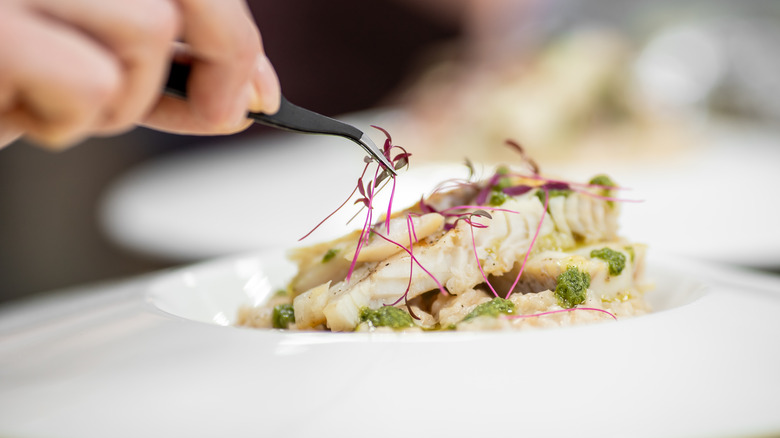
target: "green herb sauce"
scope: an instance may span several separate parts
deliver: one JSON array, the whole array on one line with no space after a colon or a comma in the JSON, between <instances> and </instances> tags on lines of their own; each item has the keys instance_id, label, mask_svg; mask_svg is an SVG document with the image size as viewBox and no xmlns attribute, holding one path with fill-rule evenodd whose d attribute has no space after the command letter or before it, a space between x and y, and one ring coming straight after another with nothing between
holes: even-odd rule
<instances>
[{"instance_id":1,"label":"green herb sauce","mask_svg":"<svg viewBox=\"0 0 780 438\"><path fill-rule=\"evenodd\" d=\"M272 322L274 328L287 329L290 324L295 322L295 318L293 306L292 304L280 304L273 308Z\"/></svg>"},{"instance_id":2,"label":"green herb sauce","mask_svg":"<svg viewBox=\"0 0 780 438\"><path fill-rule=\"evenodd\" d=\"M497 317L501 314L512 314L515 310L515 305L512 301L498 297L496 297L489 301L476 306L463 320L463 322L482 316Z\"/></svg>"},{"instance_id":3,"label":"green herb sauce","mask_svg":"<svg viewBox=\"0 0 780 438\"><path fill-rule=\"evenodd\" d=\"M589 182L590 184L608 187L615 187L617 186L610 177L604 174L600 174L592 178ZM608 197L612 197L612 190L606 189L601 189L600 192L601 196ZM614 207L614 201L608 200L606 204L610 207Z\"/></svg>"},{"instance_id":4,"label":"green herb sauce","mask_svg":"<svg viewBox=\"0 0 780 438\"><path fill-rule=\"evenodd\" d=\"M565 271L558 276L555 290L555 294L559 304L565 308L572 308L585 301L587 288L590 286L590 276L587 272L583 272L573 266L569 266Z\"/></svg>"},{"instance_id":5,"label":"green herb sauce","mask_svg":"<svg viewBox=\"0 0 780 438\"><path fill-rule=\"evenodd\" d=\"M490 195L488 199L488 204L491 206L500 206L507 200L508 196L502 190L513 185L510 177L501 177L490 189ZM497 169L496 173L499 175L505 175L509 173L509 169L502 166Z\"/></svg>"},{"instance_id":6,"label":"green herb sauce","mask_svg":"<svg viewBox=\"0 0 780 438\"><path fill-rule=\"evenodd\" d=\"M383 306L377 309L372 309L365 307L360 310L360 322L366 322L373 327L389 327L395 329L409 328L414 326L413 320L410 314L404 310L393 306Z\"/></svg>"},{"instance_id":7,"label":"green herb sauce","mask_svg":"<svg viewBox=\"0 0 780 438\"><path fill-rule=\"evenodd\" d=\"M598 258L608 262L609 274L613 276L618 275L622 272L625 267L626 259L625 254L606 247L601 249L591 251L590 256L592 258Z\"/></svg>"},{"instance_id":8,"label":"green herb sauce","mask_svg":"<svg viewBox=\"0 0 780 438\"><path fill-rule=\"evenodd\" d=\"M559 196L567 196L572 192L569 190L564 190L552 189L547 191L549 197L548 201L554 197ZM540 201L543 206L545 203L545 190L538 189L535 194ZM549 211L549 201L548 203L548 213Z\"/></svg>"},{"instance_id":9,"label":"green herb sauce","mask_svg":"<svg viewBox=\"0 0 780 438\"><path fill-rule=\"evenodd\" d=\"M604 174L600 174L592 178L589 182L589 184L610 187L616 187L616 185L610 177Z\"/></svg>"},{"instance_id":10,"label":"green herb sauce","mask_svg":"<svg viewBox=\"0 0 780 438\"><path fill-rule=\"evenodd\" d=\"M503 204L507 199L507 195L501 191L492 190L489 197L488 204L491 206L499 206Z\"/></svg>"}]
</instances>

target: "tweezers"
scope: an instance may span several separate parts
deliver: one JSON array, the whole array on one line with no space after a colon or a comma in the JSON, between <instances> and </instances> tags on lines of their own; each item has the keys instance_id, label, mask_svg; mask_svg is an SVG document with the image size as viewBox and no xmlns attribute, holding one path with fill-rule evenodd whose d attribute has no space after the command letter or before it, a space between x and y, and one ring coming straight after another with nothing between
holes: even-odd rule
<instances>
[{"instance_id":1,"label":"tweezers","mask_svg":"<svg viewBox=\"0 0 780 438\"><path fill-rule=\"evenodd\" d=\"M295 105L282 96L279 111L274 114L268 114L249 111L247 117L261 124L288 131L310 134L320 134L338 136L351 140L359 145L375 160L391 174L396 175L394 167L380 149L375 145L371 139L360 130L353 126ZM172 63L168 78L164 90L166 94L186 99L187 95L187 83L190 72L190 65L178 63Z\"/></svg>"}]
</instances>

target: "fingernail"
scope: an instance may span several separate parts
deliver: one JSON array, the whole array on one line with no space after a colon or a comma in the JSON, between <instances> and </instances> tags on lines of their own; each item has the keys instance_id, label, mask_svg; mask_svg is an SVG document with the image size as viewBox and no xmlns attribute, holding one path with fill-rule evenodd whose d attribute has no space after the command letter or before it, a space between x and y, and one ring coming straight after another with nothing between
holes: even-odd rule
<instances>
[{"instance_id":1,"label":"fingernail","mask_svg":"<svg viewBox=\"0 0 780 438\"><path fill-rule=\"evenodd\" d=\"M280 84L275 71L266 55L261 55L257 58L255 71L252 80L252 90L250 104L250 109L254 112L262 112L268 114L275 114L279 110L281 95Z\"/></svg>"}]
</instances>

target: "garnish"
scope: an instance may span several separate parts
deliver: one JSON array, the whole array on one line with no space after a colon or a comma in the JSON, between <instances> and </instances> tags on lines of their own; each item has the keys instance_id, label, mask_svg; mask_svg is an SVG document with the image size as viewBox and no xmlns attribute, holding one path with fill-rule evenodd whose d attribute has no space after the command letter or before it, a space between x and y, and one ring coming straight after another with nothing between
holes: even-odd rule
<instances>
[{"instance_id":1,"label":"garnish","mask_svg":"<svg viewBox=\"0 0 780 438\"><path fill-rule=\"evenodd\" d=\"M472 201L461 205L451 206L421 198L414 212L406 212L408 246L390 239L390 224L396 180L394 176L377 165L369 158L351 194L325 221L354 198L353 205L361 206L355 217L364 212L363 224L345 280L349 282L356 267L361 249L372 239L384 239L409 255L409 277L406 288L396 301L374 310L363 307L360 312L360 319L373 327L389 326L395 328L412 327L414 319L419 319L413 312L409 302L415 265L424 271L435 283L442 294L449 294L442 284L415 256L415 245L418 241L412 218L420 214L437 213L444 217L444 232L453 229L462 221L470 228L474 259L486 285L495 296L492 300L477 307L465 317L464 322L482 315L497 316L502 314L511 317L534 317L580 309L603 312L617 319L614 315L602 309L575 307L585 301L587 289L590 285L590 274L571 266L558 276L555 296L563 309L531 315L513 315L515 304L508 300L520 281L549 211L551 197L568 196L575 192L608 202L631 201L613 197L613 191L620 190L606 174L595 177L586 185L539 176L539 167L527 156L520 145L508 140L506 144L517 150L528 167L525 173L512 172L508 167L498 167L486 182L472 181L476 172L473 164L467 160L465 164L469 171L468 179L451 179L439 184L432 193L457 188L469 190ZM493 217L490 212L521 213L514 210L507 201L527 194L532 199L537 196L541 204L535 231L527 246L516 277L503 299L488 280L488 275L482 264L499 252L493 247L484 250L487 254L481 261L474 230L486 228ZM393 144L390 134L382 128L375 127L387 136L382 149L384 154L397 170L408 166L410 154L403 148ZM608 261L610 275L618 275L624 269L626 256L621 252L605 248L591 252L591 256ZM382 220L374 222L374 207L376 194L391 182L392 186L388 208ZM326 263L337 255L338 249L332 248L323 255L322 262ZM405 303L408 312L396 306ZM277 308L274 308L274 327L276 323ZM324 220L304 237L319 227ZM394 220L402 219L397 215Z\"/></svg>"},{"instance_id":2,"label":"garnish","mask_svg":"<svg viewBox=\"0 0 780 438\"><path fill-rule=\"evenodd\" d=\"M478 210L463 215L455 221L462 220L470 226L470 232L474 257L480 272L483 278L495 297L499 299L499 295L488 279L488 278L484 271L478 254L474 232L474 228L486 228L487 225L474 222L472 218L475 216L485 217L492 220L492 216L484 210Z\"/></svg>"},{"instance_id":3,"label":"garnish","mask_svg":"<svg viewBox=\"0 0 780 438\"><path fill-rule=\"evenodd\" d=\"M617 316L610 312L606 310L597 308L585 307L573 307L575 308L560 309L549 311L532 314L512 315L504 316L504 318L513 319L540 317L548 315L568 312L577 311L594 311L603 313L608 315L617 321Z\"/></svg>"},{"instance_id":4,"label":"garnish","mask_svg":"<svg viewBox=\"0 0 780 438\"><path fill-rule=\"evenodd\" d=\"M611 189L617 186L610 177L604 174L600 174L592 178L589 182L590 185L596 187L601 188L600 194L604 197L611 197L612 193ZM614 200L608 200L607 203L610 207L614 206Z\"/></svg>"},{"instance_id":5,"label":"garnish","mask_svg":"<svg viewBox=\"0 0 780 438\"><path fill-rule=\"evenodd\" d=\"M295 322L295 318L293 306L292 304L280 304L273 308L272 320L273 328L286 329L290 326L289 325Z\"/></svg>"},{"instance_id":6,"label":"garnish","mask_svg":"<svg viewBox=\"0 0 780 438\"><path fill-rule=\"evenodd\" d=\"M566 270L557 277L557 284L554 292L561 307L569 309L574 307L585 301L587 288L590 286L590 275L586 272L581 271L573 266L569 266Z\"/></svg>"},{"instance_id":7,"label":"garnish","mask_svg":"<svg viewBox=\"0 0 780 438\"><path fill-rule=\"evenodd\" d=\"M331 260L338 254L339 250L340 249L334 248L330 248L325 254L322 259L322 263L326 263Z\"/></svg>"},{"instance_id":8,"label":"garnish","mask_svg":"<svg viewBox=\"0 0 780 438\"><path fill-rule=\"evenodd\" d=\"M506 145L516 150L520 154L522 161L529 165L533 174L538 175L539 173L539 167L533 159L529 156L527 154L520 144L513 140L507 139L505 142Z\"/></svg>"},{"instance_id":9,"label":"garnish","mask_svg":"<svg viewBox=\"0 0 780 438\"><path fill-rule=\"evenodd\" d=\"M386 216L387 230L389 234L389 220L392 209L396 180L394 176L369 157L364 158L365 166L357 182L356 186L344 202L299 240L302 240L309 236L326 221L342 208L359 192L360 196L355 200L353 204L361 204L366 211L366 216L349 270L346 277L347 282L351 277L357 261L359 252L370 236L373 217L373 202L376 195L386 184L379 187L383 182L392 180L392 188ZM390 134L383 128L371 125L372 127L384 133L386 137L382 151L385 156L393 165L396 170L408 167L411 154L401 146L393 145ZM372 180L365 184L364 179L372 165L376 166ZM393 155L395 149L400 151Z\"/></svg>"},{"instance_id":10,"label":"garnish","mask_svg":"<svg viewBox=\"0 0 780 438\"><path fill-rule=\"evenodd\" d=\"M492 206L499 206L503 204L506 200L507 199L507 195L501 191L492 190L490 194L490 198L489 199L488 204Z\"/></svg>"},{"instance_id":11,"label":"garnish","mask_svg":"<svg viewBox=\"0 0 780 438\"><path fill-rule=\"evenodd\" d=\"M466 322L475 318L484 316L497 318L500 315L510 315L514 313L515 309L515 304L510 300L498 297L495 297L489 301L478 305L464 318L462 322Z\"/></svg>"},{"instance_id":12,"label":"garnish","mask_svg":"<svg viewBox=\"0 0 780 438\"><path fill-rule=\"evenodd\" d=\"M624 254L618 251L613 250L607 247L600 249L591 251L590 256L592 258L598 258L608 262L608 271L611 276L619 275L625 267L626 258Z\"/></svg>"},{"instance_id":13,"label":"garnish","mask_svg":"<svg viewBox=\"0 0 780 438\"><path fill-rule=\"evenodd\" d=\"M520 269L516 278L514 282L510 288L507 294L507 298L509 297L518 283L522 275L530 254L534 246L542 227L549 204L549 195L548 190L543 190L545 194L543 206L542 214L534 235L525 255Z\"/></svg>"},{"instance_id":14,"label":"garnish","mask_svg":"<svg viewBox=\"0 0 780 438\"><path fill-rule=\"evenodd\" d=\"M550 182L552 183L547 183L541 186L539 190L534 194L539 198L540 202L544 203L545 196L550 198L558 196L568 196L571 192L571 190L567 184L563 184L555 182Z\"/></svg>"},{"instance_id":15,"label":"garnish","mask_svg":"<svg viewBox=\"0 0 780 438\"><path fill-rule=\"evenodd\" d=\"M410 314L399 308L391 306L384 306L374 310L366 307L360 309L360 321L368 323L370 327L389 327L397 330L414 326L412 318Z\"/></svg>"},{"instance_id":16,"label":"garnish","mask_svg":"<svg viewBox=\"0 0 780 438\"><path fill-rule=\"evenodd\" d=\"M430 271L425 268L414 255L411 249L414 245L410 245L410 248L407 248L403 245L385 236L380 233L374 233L379 237L397 246L409 254L412 261L418 266L427 274L432 278L436 284L438 289L440 290L442 294L447 294L446 290L443 286Z\"/></svg>"},{"instance_id":17,"label":"garnish","mask_svg":"<svg viewBox=\"0 0 780 438\"><path fill-rule=\"evenodd\" d=\"M592 178L589 182L589 184L595 186L599 186L603 188L612 188L617 186L609 176L604 174L600 174Z\"/></svg>"}]
</instances>

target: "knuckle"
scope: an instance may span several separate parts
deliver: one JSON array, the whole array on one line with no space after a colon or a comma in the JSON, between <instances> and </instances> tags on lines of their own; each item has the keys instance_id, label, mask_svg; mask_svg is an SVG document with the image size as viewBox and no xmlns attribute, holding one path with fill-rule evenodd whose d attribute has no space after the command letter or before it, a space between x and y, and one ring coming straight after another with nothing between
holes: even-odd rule
<instances>
[{"instance_id":1,"label":"knuckle","mask_svg":"<svg viewBox=\"0 0 780 438\"><path fill-rule=\"evenodd\" d=\"M235 56L246 62L253 62L256 57L262 50L261 40L259 32L253 23L247 21L246 25L240 27L236 29L234 38L235 40L232 45Z\"/></svg>"},{"instance_id":2,"label":"knuckle","mask_svg":"<svg viewBox=\"0 0 780 438\"><path fill-rule=\"evenodd\" d=\"M84 105L90 105L103 106L114 98L119 93L121 82L119 68L114 62L106 61L103 65L97 68L94 75L89 78L89 81L83 82L82 92L85 98Z\"/></svg>"}]
</instances>

